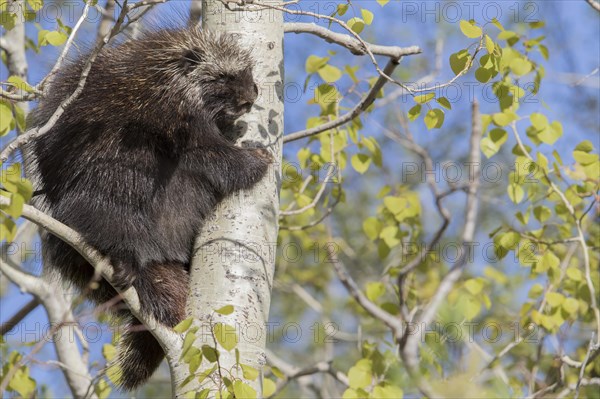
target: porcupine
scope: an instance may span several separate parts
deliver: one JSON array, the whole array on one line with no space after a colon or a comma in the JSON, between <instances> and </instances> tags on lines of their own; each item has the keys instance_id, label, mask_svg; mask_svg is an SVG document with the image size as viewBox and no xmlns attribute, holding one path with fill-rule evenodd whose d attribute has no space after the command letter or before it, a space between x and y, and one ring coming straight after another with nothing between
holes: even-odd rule
<instances>
[{"instance_id":1,"label":"porcupine","mask_svg":"<svg viewBox=\"0 0 600 399\"><path fill-rule=\"evenodd\" d=\"M139 295L142 312L153 316L164 325L173 326L185 318L185 305L189 282L189 266L194 238L205 220L221 200L239 190L250 188L264 176L272 159L266 148L234 146L235 121L252 107L259 93L252 74L252 59L249 52L241 48L234 36L189 27L180 29L163 29L145 33L138 38L102 50L93 64L82 92L49 131L31 143L36 173L43 196L38 201L52 216L80 233L88 243L110 259L114 269L116 286L123 289L133 285ZM153 336L122 306L113 306L114 312L132 328L124 333L118 345L117 363L121 371L119 387L126 390L134 389L149 378L164 358L163 351ZM89 289L95 270L75 250L53 235L46 233L43 237L43 258L45 266L86 294L97 305L117 297L117 291L103 279ZM52 79L50 88L30 117L29 123L36 127L44 124L61 103L76 89L87 57L81 56L68 64Z\"/></svg>"}]
</instances>

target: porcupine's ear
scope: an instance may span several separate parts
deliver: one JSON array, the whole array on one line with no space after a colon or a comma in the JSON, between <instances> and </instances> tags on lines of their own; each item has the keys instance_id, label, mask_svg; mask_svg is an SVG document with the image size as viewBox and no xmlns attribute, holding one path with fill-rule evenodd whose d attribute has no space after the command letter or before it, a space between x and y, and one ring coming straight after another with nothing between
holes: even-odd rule
<instances>
[{"instance_id":1,"label":"porcupine's ear","mask_svg":"<svg viewBox=\"0 0 600 399\"><path fill-rule=\"evenodd\" d=\"M181 58L181 65L185 72L188 72L194 69L197 64L203 61L203 55L199 50L191 49L184 51L184 52Z\"/></svg>"}]
</instances>

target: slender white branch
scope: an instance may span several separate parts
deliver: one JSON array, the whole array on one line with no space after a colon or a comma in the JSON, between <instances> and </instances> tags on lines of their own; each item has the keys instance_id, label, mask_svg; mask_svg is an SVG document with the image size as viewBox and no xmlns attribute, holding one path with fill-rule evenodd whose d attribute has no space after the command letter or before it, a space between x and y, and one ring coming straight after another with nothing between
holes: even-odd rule
<instances>
[{"instance_id":1,"label":"slender white branch","mask_svg":"<svg viewBox=\"0 0 600 399\"><path fill-rule=\"evenodd\" d=\"M378 45L365 42L366 44L366 50L363 46L360 41L349 35L335 32L314 23L295 23L284 23L284 29L285 33L308 33L319 37L330 43L334 43L346 48L354 55L368 55L369 50L373 54L386 56L391 58L398 59L403 56L419 54L423 51L417 46L404 47Z\"/></svg>"}]
</instances>

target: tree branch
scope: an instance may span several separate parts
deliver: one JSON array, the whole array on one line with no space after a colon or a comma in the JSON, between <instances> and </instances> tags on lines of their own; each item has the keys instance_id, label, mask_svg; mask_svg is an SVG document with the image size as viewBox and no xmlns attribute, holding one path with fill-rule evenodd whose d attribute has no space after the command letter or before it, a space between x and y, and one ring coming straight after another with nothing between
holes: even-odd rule
<instances>
[{"instance_id":1,"label":"tree branch","mask_svg":"<svg viewBox=\"0 0 600 399\"><path fill-rule=\"evenodd\" d=\"M0 336L3 336L10 331L19 323L40 304L39 300L37 298L33 298L13 315L12 317L0 326Z\"/></svg>"},{"instance_id":2,"label":"tree branch","mask_svg":"<svg viewBox=\"0 0 600 399\"><path fill-rule=\"evenodd\" d=\"M403 56L419 54L423 51L417 46L404 47L378 45L365 42L366 50L363 46L360 41L349 35L334 32L322 26L312 23L284 23L284 33L308 33L319 37L330 43L334 43L346 48L354 55L366 55L370 52L375 55L383 55L397 60Z\"/></svg>"},{"instance_id":3,"label":"tree branch","mask_svg":"<svg viewBox=\"0 0 600 399\"><path fill-rule=\"evenodd\" d=\"M469 185L466 201L465 221L462 236L462 249L461 256L442 280L433 298L424 310L418 321L418 325L428 325L434 318L440 305L445 301L448 295L460 277L470 257L476 224L478 207L478 200L477 196L479 185L479 175L481 163L480 148L480 142L482 134L481 120L477 101L473 101L472 110L472 129L470 143L469 161L473 168L473 179ZM429 386L425 384L418 370L418 335L406 332L403 340L404 344L400 351L403 360L407 367L409 373L415 380L419 389L423 395L430 398L436 396Z\"/></svg>"},{"instance_id":4,"label":"tree branch","mask_svg":"<svg viewBox=\"0 0 600 399\"><path fill-rule=\"evenodd\" d=\"M389 81L385 77L380 76L368 93L361 100L353 109L342 116L334 120L313 128L295 132L284 136L283 140L284 144L293 141L312 136L337 127L349 122L364 112L374 101L381 88ZM399 63L400 60L395 59L391 59L383 70L388 75L392 73Z\"/></svg>"}]
</instances>

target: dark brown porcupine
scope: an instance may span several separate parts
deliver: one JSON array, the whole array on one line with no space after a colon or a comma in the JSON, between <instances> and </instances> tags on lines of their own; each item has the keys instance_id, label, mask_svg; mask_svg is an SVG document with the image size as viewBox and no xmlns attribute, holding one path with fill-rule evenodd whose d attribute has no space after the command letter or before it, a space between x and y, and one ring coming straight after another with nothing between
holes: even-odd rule
<instances>
[{"instance_id":1,"label":"dark brown porcupine","mask_svg":"<svg viewBox=\"0 0 600 399\"><path fill-rule=\"evenodd\" d=\"M52 216L81 233L88 243L110 258L115 270L115 282L121 289L134 285L140 298L142 311L168 326L173 326L185 318L185 305L189 281L188 273L194 238L203 222L221 200L236 191L250 188L264 176L271 158L266 148L237 148L231 140L235 120L250 110L258 94L252 74L252 61L249 53L241 49L234 37L193 28L158 30L102 51L93 65L83 91L50 131L33 142L30 148L35 160L33 167L43 195L38 201ZM121 337L117 361L121 374L119 386L128 390L136 388L150 377L165 356L156 339L121 305L113 310L133 328ZM94 269L74 250L53 235L47 234L43 236L45 266L84 292L94 302L103 303L114 298L117 292L104 279L89 291ZM56 109L76 88L87 56L83 56L62 69L54 79L47 94L32 115L29 123L35 126L43 125Z\"/></svg>"}]
</instances>

